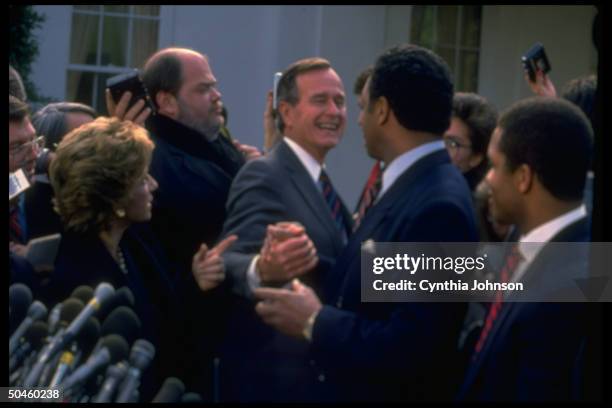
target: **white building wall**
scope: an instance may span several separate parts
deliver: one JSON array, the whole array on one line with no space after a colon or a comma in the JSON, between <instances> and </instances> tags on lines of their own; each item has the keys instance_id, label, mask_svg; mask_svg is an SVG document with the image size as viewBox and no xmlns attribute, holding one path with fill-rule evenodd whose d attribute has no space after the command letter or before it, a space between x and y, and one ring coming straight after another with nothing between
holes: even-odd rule
<instances>
[{"instance_id":1,"label":"white building wall","mask_svg":"<svg viewBox=\"0 0 612 408\"><path fill-rule=\"evenodd\" d=\"M208 55L229 113L229 126L234 136L243 142L261 147L263 143L262 119L266 92L271 89L273 73L281 70L297 59L312 56L328 58L343 80L347 96L348 115L345 136L339 147L330 152L327 164L337 189L349 207L353 208L373 161L366 155L361 131L357 124L358 106L352 92L353 82L362 69L373 62L377 55L388 46L409 40L411 6L161 6L159 47L172 45L190 47ZM484 6L481 36L481 51L479 73L479 92L491 100L501 110L516 100L530 95L524 82L520 60L521 55L537 40L544 43L552 65L551 77L559 90L567 80L593 71L595 58L591 38L591 26L595 10L594 6ZM36 6L36 10L46 15L46 21L39 32L40 54L33 66L33 79L43 95L64 99L70 42L71 6Z\"/></svg>"}]
</instances>

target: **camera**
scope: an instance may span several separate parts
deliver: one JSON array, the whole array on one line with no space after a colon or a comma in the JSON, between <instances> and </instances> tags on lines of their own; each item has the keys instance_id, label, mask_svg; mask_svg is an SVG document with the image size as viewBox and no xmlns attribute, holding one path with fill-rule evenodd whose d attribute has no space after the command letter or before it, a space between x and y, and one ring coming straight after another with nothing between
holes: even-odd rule
<instances>
[{"instance_id":1,"label":"camera","mask_svg":"<svg viewBox=\"0 0 612 408\"><path fill-rule=\"evenodd\" d=\"M141 99L143 99L145 103L145 108L148 107L151 109L151 113L155 115L155 107L142 80L141 80L138 69L131 72L117 75L107 79L106 84L107 88L109 88L111 95L116 104L118 103L121 97L125 92L130 91L132 96L127 108L126 111L128 110Z\"/></svg>"},{"instance_id":2,"label":"camera","mask_svg":"<svg viewBox=\"0 0 612 408\"><path fill-rule=\"evenodd\" d=\"M521 60L524 68L528 75L531 82L536 82L536 74L537 70L541 70L546 75L551 69L551 67L543 46L542 43L538 42L531 47L522 57Z\"/></svg>"}]
</instances>

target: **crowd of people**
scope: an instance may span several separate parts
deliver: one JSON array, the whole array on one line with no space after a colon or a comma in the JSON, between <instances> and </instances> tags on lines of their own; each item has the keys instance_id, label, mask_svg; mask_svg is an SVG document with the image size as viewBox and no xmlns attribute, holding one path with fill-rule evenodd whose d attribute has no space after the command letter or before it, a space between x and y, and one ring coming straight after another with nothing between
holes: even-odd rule
<instances>
[{"instance_id":1,"label":"crowd of people","mask_svg":"<svg viewBox=\"0 0 612 408\"><path fill-rule=\"evenodd\" d=\"M131 107L129 92L116 102L107 90L108 118L77 102L52 103L32 114L18 74L9 66L9 174L23 169L32 186L10 202L9 223L10 284L23 283L49 308L65 299L80 285L95 287L104 281L116 288L127 287L134 295L133 309L141 323L141 336L156 347L154 364L143 380L140 399L149 402L166 378L175 376L209 402L461 401L585 400L583 380L591 366L586 360L591 342L584 304L530 303L368 303L361 300L361 247L363 242L509 242L508 259L496 279L524 279L565 267L544 251L521 253L521 242L588 242L592 194L592 112L597 81L592 77L571 82L560 98L547 75L538 71L535 83L525 77L537 96L518 101L500 114L491 102L478 94L456 92L447 62L429 49L405 43L386 50L356 79L353 90L359 99L359 121L368 155L375 161L355 209L346 207L326 168L326 155L341 142L348 118L344 82L328 60L318 57L301 59L286 67L278 85L276 110L269 92L262 128L264 150L240 143L228 130L227 113L208 57L194 50L174 47L159 50L147 60L140 73L155 109L140 101ZM31 239L52 234L62 234L52 265L32 264L28 259Z\"/></svg>"}]
</instances>

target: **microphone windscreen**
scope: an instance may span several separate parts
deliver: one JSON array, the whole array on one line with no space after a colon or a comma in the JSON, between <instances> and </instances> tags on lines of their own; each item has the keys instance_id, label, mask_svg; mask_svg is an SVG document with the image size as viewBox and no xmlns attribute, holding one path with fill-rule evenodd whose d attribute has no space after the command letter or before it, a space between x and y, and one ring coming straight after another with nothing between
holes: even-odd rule
<instances>
[{"instance_id":1,"label":"microphone windscreen","mask_svg":"<svg viewBox=\"0 0 612 408\"><path fill-rule=\"evenodd\" d=\"M60 314L60 325L66 326L76 318L85 306L85 305L81 300L74 298L67 298L62 304L62 308Z\"/></svg>"},{"instance_id":2,"label":"microphone windscreen","mask_svg":"<svg viewBox=\"0 0 612 408\"><path fill-rule=\"evenodd\" d=\"M96 288L94 292L94 297L98 299L98 302L100 306L108 301L113 295L115 291L114 287L108 283L102 281Z\"/></svg>"},{"instance_id":3,"label":"microphone windscreen","mask_svg":"<svg viewBox=\"0 0 612 408\"><path fill-rule=\"evenodd\" d=\"M44 304L39 301L35 300L29 307L27 315L34 320L39 320L44 318L47 314L47 308Z\"/></svg>"},{"instance_id":4,"label":"microphone windscreen","mask_svg":"<svg viewBox=\"0 0 612 408\"><path fill-rule=\"evenodd\" d=\"M181 399L181 403L201 403L202 401L202 397L198 394L193 392L189 392L189 393L184 394Z\"/></svg>"},{"instance_id":5,"label":"microphone windscreen","mask_svg":"<svg viewBox=\"0 0 612 408\"><path fill-rule=\"evenodd\" d=\"M180 402L185 389L183 382L177 378L173 377L168 377L164 382L161 388L153 399L152 403L167 403Z\"/></svg>"},{"instance_id":6,"label":"microphone windscreen","mask_svg":"<svg viewBox=\"0 0 612 408\"><path fill-rule=\"evenodd\" d=\"M102 346L107 347L110 353L111 357L111 365L121 360L126 359L129 351L129 347L127 342L122 336L115 334L111 334L104 337L102 341Z\"/></svg>"},{"instance_id":7,"label":"microphone windscreen","mask_svg":"<svg viewBox=\"0 0 612 408\"><path fill-rule=\"evenodd\" d=\"M129 288L124 286L117 290L109 300L103 304L102 304L100 309L97 313L98 318L102 321L104 321L108 315L118 307L123 306L134 307L135 299L133 294Z\"/></svg>"},{"instance_id":8,"label":"microphone windscreen","mask_svg":"<svg viewBox=\"0 0 612 408\"><path fill-rule=\"evenodd\" d=\"M33 349L38 349L48 334L48 326L46 322L42 321L35 321L26 332L24 336L27 342L31 345Z\"/></svg>"},{"instance_id":9,"label":"microphone windscreen","mask_svg":"<svg viewBox=\"0 0 612 408\"><path fill-rule=\"evenodd\" d=\"M33 297L30 289L26 285L19 283L12 284L9 289L9 304L10 330L11 334L17 327L25 317L32 302Z\"/></svg>"},{"instance_id":10,"label":"microphone windscreen","mask_svg":"<svg viewBox=\"0 0 612 408\"><path fill-rule=\"evenodd\" d=\"M128 343L131 344L139 337L140 337L142 324L140 320L134 312L133 310L126 306L120 306L111 313L109 315L104 321L102 325L101 332L102 335L117 334L123 336Z\"/></svg>"},{"instance_id":11,"label":"microphone windscreen","mask_svg":"<svg viewBox=\"0 0 612 408\"><path fill-rule=\"evenodd\" d=\"M86 285L81 285L74 289L70 296L72 298L76 298L80 300L85 304L93 297L94 293L94 291L90 286Z\"/></svg>"},{"instance_id":12,"label":"microphone windscreen","mask_svg":"<svg viewBox=\"0 0 612 408\"><path fill-rule=\"evenodd\" d=\"M85 356L89 354L99 339L101 330L100 324L97 318L93 317L90 317L79 332L76 338L77 343L79 344L79 348Z\"/></svg>"}]
</instances>

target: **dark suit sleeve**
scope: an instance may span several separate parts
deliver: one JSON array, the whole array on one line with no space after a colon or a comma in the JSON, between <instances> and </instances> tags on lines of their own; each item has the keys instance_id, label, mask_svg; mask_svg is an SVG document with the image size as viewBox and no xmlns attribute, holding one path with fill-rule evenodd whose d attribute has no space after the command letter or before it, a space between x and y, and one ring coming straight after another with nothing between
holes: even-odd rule
<instances>
[{"instance_id":1,"label":"dark suit sleeve","mask_svg":"<svg viewBox=\"0 0 612 408\"><path fill-rule=\"evenodd\" d=\"M227 216L222 235L223 238L231 234L236 234L239 238L223 255L232 290L239 295L250 297L251 293L248 287L246 273L250 263L254 256L258 254L265 237L267 226L280 221L285 221L286 210L278 192L280 188L278 179L269 163L263 160L256 160L248 163L238 174L232 185L227 204Z\"/></svg>"},{"instance_id":2,"label":"dark suit sleeve","mask_svg":"<svg viewBox=\"0 0 612 408\"><path fill-rule=\"evenodd\" d=\"M315 321L312 346L313 352L321 357L321 360L332 359L341 365L361 370L375 370L406 369L394 364L404 365L406 361L411 361L415 367L426 367L429 359L439 355L438 350L454 350L467 304L447 303L399 303L392 309L387 320L371 320L361 314L326 306L321 310ZM396 220L399 230L389 241L403 242L407 241L426 242L463 241L475 239L476 231L468 209L448 202L430 205L410 220Z\"/></svg>"}]
</instances>

